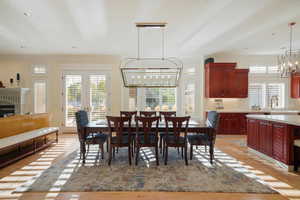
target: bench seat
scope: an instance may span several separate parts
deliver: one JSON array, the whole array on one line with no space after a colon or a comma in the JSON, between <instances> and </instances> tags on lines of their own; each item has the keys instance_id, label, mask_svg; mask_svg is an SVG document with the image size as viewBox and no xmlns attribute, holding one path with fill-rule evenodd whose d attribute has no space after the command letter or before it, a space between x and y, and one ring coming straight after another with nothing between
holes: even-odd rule
<instances>
[{"instance_id":1,"label":"bench seat","mask_svg":"<svg viewBox=\"0 0 300 200\"><path fill-rule=\"evenodd\" d=\"M57 127L44 127L46 128L42 128L31 131L26 132L16 135L8 137L2 138L0 140L0 149L9 147L10 146L16 145L23 142L36 138L47 135L53 133L58 132L59 128Z\"/></svg>"}]
</instances>

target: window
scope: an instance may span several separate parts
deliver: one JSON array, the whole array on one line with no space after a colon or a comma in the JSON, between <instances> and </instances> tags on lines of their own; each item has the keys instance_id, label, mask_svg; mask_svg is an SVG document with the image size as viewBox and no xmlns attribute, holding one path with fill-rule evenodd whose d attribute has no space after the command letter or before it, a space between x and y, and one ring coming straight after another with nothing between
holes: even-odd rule
<instances>
[{"instance_id":1,"label":"window","mask_svg":"<svg viewBox=\"0 0 300 200\"><path fill-rule=\"evenodd\" d=\"M144 109L149 111L153 110L158 111L160 110L165 111L169 111L173 110L176 111L176 88L145 88L145 98L143 98Z\"/></svg>"},{"instance_id":2,"label":"window","mask_svg":"<svg viewBox=\"0 0 300 200\"><path fill-rule=\"evenodd\" d=\"M195 111L195 82L192 82L185 84L184 95L184 111L185 115L192 115Z\"/></svg>"},{"instance_id":3,"label":"window","mask_svg":"<svg viewBox=\"0 0 300 200\"><path fill-rule=\"evenodd\" d=\"M46 111L46 81L44 80L36 80L33 85L34 91L34 112L37 113L45 113Z\"/></svg>"},{"instance_id":4,"label":"window","mask_svg":"<svg viewBox=\"0 0 300 200\"><path fill-rule=\"evenodd\" d=\"M265 90L265 85L263 84L249 84L249 92L248 90L249 96L249 103L250 107L255 106L259 106L257 107L264 108L265 106L265 100L264 96Z\"/></svg>"},{"instance_id":5,"label":"window","mask_svg":"<svg viewBox=\"0 0 300 200\"><path fill-rule=\"evenodd\" d=\"M128 101L129 105L129 110L133 111L137 110L137 88L129 88L129 103Z\"/></svg>"},{"instance_id":6,"label":"window","mask_svg":"<svg viewBox=\"0 0 300 200\"><path fill-rule=\"evenodd\" d=\"M285 84L283 83L259 83L255 84L250 84L249 87L249 105L250 107L254 106L258 106L261 108L271 107L272 102L273 100L273 108L284 108L285 106Z\"/></svg>"},{"instance_id":7,"label":"window","mask_svg":"<svg viewBox=\"0 0 300 200\"><path fill-rule=\"evenodd\" d=\"M46 71L46 66L44 65L35 65L31 66L33 67L33 74L39 75L43 75L46 74L47 70Z\"/></svg>"},{"instance_id":8,"label":"window","mask_svg":"<svg viewBox=\"0 0 300 200\"><path fill-rule=\"evenodd\" d=\"M250 74L274 74L278 73L278 66L250 66L249 69Z\"/></svg>"}]
</instances>

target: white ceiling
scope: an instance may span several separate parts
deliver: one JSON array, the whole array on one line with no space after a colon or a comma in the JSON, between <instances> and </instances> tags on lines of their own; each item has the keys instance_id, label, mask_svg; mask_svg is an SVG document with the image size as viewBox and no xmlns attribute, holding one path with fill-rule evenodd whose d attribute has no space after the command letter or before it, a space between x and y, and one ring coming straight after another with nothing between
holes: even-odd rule
<instances>
[{"instance_id":1,"label":"white ceiling","mask_svg":"<svg viewBox=\"0 0 300 200\"><path fill-rule=\"evenodd\" d=\"M167 22L167 56L188 56L221 52L249 54L274 54L282 52L280 48L288 46L289 35L287 23L293 21L297 22L294 33L296 47L300 48L300 0L160 0L34 0L0 0L0 54L111 54L125 56L136 56L137 34L134 22ZM157 46L160 38L154 34L145 34L142 41L147 41L147 56L161 53ZM24 12L31 15L25 17Z\"/></svg>"}]
</instances>

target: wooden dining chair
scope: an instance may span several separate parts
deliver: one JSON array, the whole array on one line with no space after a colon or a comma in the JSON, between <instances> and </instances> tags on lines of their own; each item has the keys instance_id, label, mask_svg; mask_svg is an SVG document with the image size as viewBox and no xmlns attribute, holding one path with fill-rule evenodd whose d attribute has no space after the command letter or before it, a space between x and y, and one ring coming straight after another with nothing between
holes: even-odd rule
<instances>
[{"instance_id":1,"label":"wooden dining chair","mask_svg":"<svg viewBox=\"0 0 300 200\"><path fill-rule=\"evenodd\" d=\"M135 120L135 118L137 115L137 111L120 111L120 116L123 117L130 117L131 120Z\"/></svg>"},{"instance_id":2,"label":"wooden dining chair","mask_svg":"<svg viewBox=\"0 0 300 200\"><path fill-rule=\"evenodd\" d=\"M193 146L209 146L210 160L211 164L213 163L214 155L214 147L216 136L217 131L219 123L219 114L215 111L209 111L207 116L206 125L211 128L211 129L210 133L196 133L190 134L186 137L188 137L188 141L190 145L190 158L192 161L193 153Z\"/></svg>"},{"instance_id":3,"label":"wooden dining chair","mask_svg":"<svg viewBox=\"0 0 300 200\"><path fill-rule=\"evenodd\" d=\"M163 121L163 119L165 123L165 117L170 117L175 116L176 118L176 111L159 111L159 115L160 121ZM163 139L166 134L165 132L160 132L159 137L160 135L159 139L159 143L160 153L162 153L163 145Z\"/></svg>"},{"instance_id":4,"label":"wooden dining chair","mask_svg":"<svg viewBox=\"0 0 300 200\"><path fill-rule=\"evenodd\" d=\"M166 134L164 138L164 147L165 165L167 165L168 157L168 148L170 147L181 148L184 150L184 154L185 164L188 165L187 152L187 135L190 117L191 116L188 116L184 117L165 117L166 125Z\"/></svg>"},{"instance_id":5,"label":"wooden dining chair","mask_svg":"<svg viewBox=\"0 0 300 200\"><path fill-rule=\"evenodd\" d=\"M84 131L84 127L89 123L88 115L86 111L82 110L80 110L75 113L75 114L77 129L77 131L80 143L80 159L81 157L85 158L85 151L82 149L86 149L85 148L84 144L88 146L87 153L89 152L89 146L92 144L97 144L99 145L99 149L101 149L101 156L103 160L104 158L104 147L103 149L104 144L107 140L107 135L102 133L89 133L86 137L85 135L83 131ZM85 159L83 159L83 164L85 161Z\"/></svg>"},{"instance_id":6,"label":"wooden dining chair","mask_svg":"<svg viewBox=\"0 0 300 200\"><path fill-rule=\"evenodd\" d=\"M136 117L136 138L135 142L136 154L136 165L138 165L138 158L141 146L142 147L155 147L156 164L159 165L158 148L158 133L159 117Z\"/></svg>"},{"instance_id":7,"label":"wooden dining chair","mask_svg":"<svg viewBox=\"0 0 300 200\"><path fill-rule=\"evenodd\" d=\"M300 139L296 139L298 140L294 140L294 171L298 171L298 168L300 164Z\"/></svg>"},{"instance_id":8,"label":"wooden dining chair","mask_svg":"<svg viewBox=\"0 0 300 200\"><path fill-rule=\"evenodd\" d=\"M140 111L139 114L140 112L140 117L156 117L157 116L157 112L155 111Z\"/></svg>"},{"instance_id":9,"label":"wooden dining chair","mask_svg":"<svg viewBox=\"0 0 300 200\"><path fill-rule=\"evenodd\" d=\"M116 116L118 117L112 116L106 116L107 119L109 131L109 156L108 165L112 164L111 163L112 157L112 153L113 149L118 148L127 147L128 149L128 157L129 163L131 166L132 148L132 139L134 138L131 131L131 121L130 117L122 117ZM124 134L125 132L125 127L126 129L126 134ZM115 133L115 135L112 134ZM115 157L115 152L114 155Z\"/></svg>"}]
</instances>

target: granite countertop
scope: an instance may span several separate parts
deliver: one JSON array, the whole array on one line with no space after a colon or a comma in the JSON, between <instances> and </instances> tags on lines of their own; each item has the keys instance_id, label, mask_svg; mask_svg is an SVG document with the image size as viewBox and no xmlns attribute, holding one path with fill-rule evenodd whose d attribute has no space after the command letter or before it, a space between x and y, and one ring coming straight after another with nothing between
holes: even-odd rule
<instances>
[{"instance_id":1,"label":"granite countertop","mask_svg":"<svg viewBox=\"0 0 300 200\"><path fill-rule=\"evenodd\" d=\"M259 115L249 114L251 115L247 115L247 118L262 120L271 121L275 122L284 123L297 126L300 126L300 116L298 115Z\"/></svg>"},{"instance_id":2,"label":"granite countertop","mask_svg":"<svg viewBox=\"0 0 300 200\"><path fill-rule=\"evenodd\" d=\"M296 114L300 113L300 110L289 110L291 109L283 110L259 110L243 109L221 109L219 110L215 110L219 113L269 113L273 114L271 113L278 114ZM207 110L205 111L209 111L211 110Z\"/></svg>"}]
</instances>

